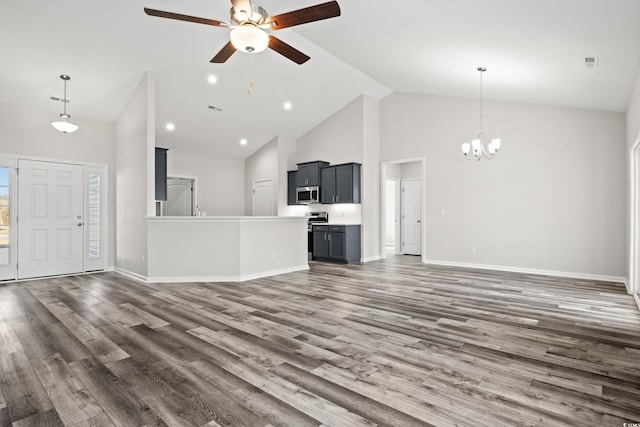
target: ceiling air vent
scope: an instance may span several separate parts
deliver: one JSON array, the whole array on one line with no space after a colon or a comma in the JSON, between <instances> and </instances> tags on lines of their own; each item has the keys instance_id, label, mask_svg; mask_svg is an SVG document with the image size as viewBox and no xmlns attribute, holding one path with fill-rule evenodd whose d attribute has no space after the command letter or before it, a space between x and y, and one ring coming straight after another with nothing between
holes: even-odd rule
<instances>
[{"instance_id":1,"label":"ceiling air vent","mask_svg":"<svg viewBox=\"0 0 640 427\"><path fill-rule=\"evenodd\" d=\"M209 104L208 108L214 111L218 112L222 112L224 110L221 108L216 106L210 105Z\"/></svg>"},{"instance_id":2,"label":"ceiling air vent","mask_svg":"<svg viewBox=\"0 0 640 427\"><path fill-rule=\"evenodd\" d=\"M585 67L590 69L598 66L598 57L594 56L584 56L583 59Z\"/></svg>"}]
</instances>

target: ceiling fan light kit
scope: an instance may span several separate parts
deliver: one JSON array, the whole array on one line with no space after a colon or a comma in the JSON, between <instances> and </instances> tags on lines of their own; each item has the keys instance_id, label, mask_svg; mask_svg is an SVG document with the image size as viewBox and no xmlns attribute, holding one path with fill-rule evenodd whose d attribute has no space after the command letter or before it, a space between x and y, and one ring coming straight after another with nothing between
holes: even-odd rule
<instances>
[{"instance_id":1,"label":"ceiling fan light kit","mask_svg":"<svg viewBox=\"0 0 640 427\"><path fill-rule=\"evenodd\" d=\"M461 147L463 154L467 159L479 161L483 156L488 159L493 159L501 147L501 139L497 138L491 139L491 141L487 143L483 131L483 102L482 79L482 75L487 69L483 67L478 67L477 69L480 73L480 132L477 138L474 139L470 142L466 142L462 143Z\"/></svg>"},{"instance_id":2,"label":"ceiling fan light kit","mask_svg":"<svg viewBox=\"0 0 640 427\"><path fill-rule=\"evenodd\" d=\"M68 101L66 94L66 85L68 80L70 80L69 76L64 74L59 76L64 82L64 96L62 100L64 107L64 111L60 115L60 120L52 121L51 124L55 129L65 134L75 132L79 127L78 125L71 122L70 119L70 115L67 114L66 109L66 105Z\"/></svg>"},{"instance_id":3,"label":"ceiling fan light kit","mask_svg":"<svg viewBox=\"0 0 640 427\"><path fill-rule=\"evenodd\" d=\"M230 22L220 21L147 8L143 8L147 15L232 29L230 33L230 41L211 59L211 63L225 63L237 50L248 53L258 53L270 48L299 65L307 61L311 58L266 31L267 30L277 30L303 24L340 16L340 7L336 1L332 1L270 17L260 5L252 4L250 0L231 0Z\"/></svg>"},{"instance_id":4,"label":"ceiling fan light kit","mask_svg":"<svg viewBox=\"0 0 640 427\"><path fill-rule=\"evenodd\" d=\"M231 30L230 37L231 42L236 49L243 52L252 53L258 53L263 51L268 47L269 41L269 36L265 31L252 24L245 24Z\"/></svg>"}]
</instances>

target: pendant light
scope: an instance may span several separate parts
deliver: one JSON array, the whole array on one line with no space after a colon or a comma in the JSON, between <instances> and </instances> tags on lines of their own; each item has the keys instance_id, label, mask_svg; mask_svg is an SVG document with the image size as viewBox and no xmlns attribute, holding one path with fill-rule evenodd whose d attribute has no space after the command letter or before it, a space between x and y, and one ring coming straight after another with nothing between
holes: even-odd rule
<instances>
[{"instance_id":1,"label":"pendant light","mask_svg":"<svg viewBox=\"0 0 640 427\"><path fill-rule=\"evenodd\" d=\"M477 69L480 73L480 132L477 138L472 140L471 142L466 142L461 145L462 151L466 159L479 161L483 155L488 159L494 158L501 146L501 139L493 139L488 144L485 140L485 136L483 132L483 102L482 79L482 75L487 69L483 67L478 67Z\"/></svg>"},{"instance_id":2,"label":"pendant light","mask_svg":"<svg viewBox=\"0 0 640 427\"><path fill-rule=\"evenodd\" d=\"M66 105L68 102L66 94L66 89L67 81L71 79L68 75L64 75L64 74L59 76L64 82L64 96L62 100L64 107L64 112L60 116L60 120L52 121L51 124L55 129L65 134L75 132L79 127L79 126L69 121L70 117L66 111Z\"/></svg>"}]
</instances>

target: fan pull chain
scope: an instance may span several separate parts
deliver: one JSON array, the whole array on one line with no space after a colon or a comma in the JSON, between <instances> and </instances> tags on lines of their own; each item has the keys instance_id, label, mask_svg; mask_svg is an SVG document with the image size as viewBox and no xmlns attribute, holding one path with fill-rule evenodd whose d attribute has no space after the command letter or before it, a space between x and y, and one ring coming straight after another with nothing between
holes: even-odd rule
<instances>
[{"instance_id":1,"label":"fan pull chain","mask_svg":"<svg viewBox=\"0 0 640 427\"><path fill-rule=\"evenodd\" d=\"M248 95L252 95L254 86L255 86L254 81L255 80L250 80L250 84L248 90Z\"/></svg>"},{"instance_id":2,"label":"fan pull chain","mask_svg":"<svg viewBox=\"0 0 640 427\"><path fill-rule=\"evenodd\" d=\"M254 64L255 60L254 58L254 54L250 54L249 76L250 78L249 87L247 92L250 97L253 93L253 90L255 86L255 83L252 77L254 70Z\"/></svg>"}]
</instances>

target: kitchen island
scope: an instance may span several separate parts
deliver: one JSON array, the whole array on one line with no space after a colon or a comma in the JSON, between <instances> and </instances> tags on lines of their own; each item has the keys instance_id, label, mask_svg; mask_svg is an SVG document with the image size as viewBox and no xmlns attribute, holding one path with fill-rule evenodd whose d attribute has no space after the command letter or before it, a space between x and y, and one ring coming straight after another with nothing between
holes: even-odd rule
<instances>
[{"instance_id":1,"label":"kitchen island","mask_svg":"<svg viewBox=\"0 0 640 427\"><path fill-rule=\"evenodd\" d=\"M147 217L148 245L147 282L223 282L242 281L284 273L308 269L307 254L307 218L302 216L298 217L204 217Z\"/></svg>"}]
</instances>

